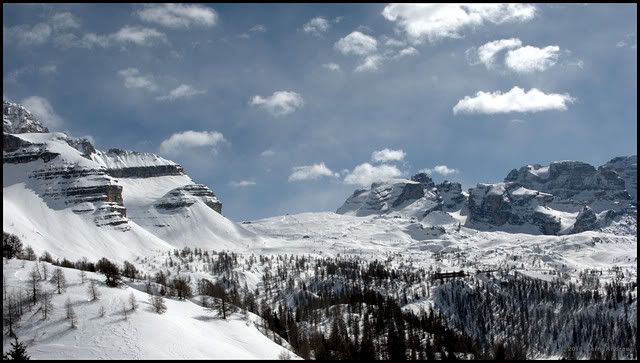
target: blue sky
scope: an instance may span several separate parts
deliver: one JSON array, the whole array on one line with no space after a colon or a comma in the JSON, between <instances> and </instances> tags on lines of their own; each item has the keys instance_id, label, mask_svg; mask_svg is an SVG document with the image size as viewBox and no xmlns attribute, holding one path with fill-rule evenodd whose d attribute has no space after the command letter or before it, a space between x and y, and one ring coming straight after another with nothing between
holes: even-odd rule
<instances>
[{"instance_id":1,"label":"blue sky","mask_svg":"<svg viewBox=\"0 0 640 363\"><path fill-rule=\"evenodd\" d=\"M354 189L383 178L408 177L419 170L428 170L437 182L445 179L462 182L465 189L481 182L500 182L510 170L527 164L573 159L599 165L616 156L637 153L637 5L533 5L427 6L382 4L362 5L269 4L257 5L4 5L3 10L3 98L29 105L54 130L90 137L101 150L115 147L158 153L183 165L193 180L209 185L222 200L224 215L240 220L307 211L335 210Z\"/></svg>"}]
</instances>

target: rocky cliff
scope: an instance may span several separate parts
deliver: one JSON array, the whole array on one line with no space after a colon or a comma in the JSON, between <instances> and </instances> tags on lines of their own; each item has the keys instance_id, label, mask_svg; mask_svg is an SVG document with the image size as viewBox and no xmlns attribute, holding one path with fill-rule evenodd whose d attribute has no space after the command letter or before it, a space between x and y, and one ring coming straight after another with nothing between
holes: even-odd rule
<instances>
[{"instance_id":1,"label":"rocky cliff","mask_svg":"<svg viewBox=\"0 0 640 363\"><path fill-rule=\"evenodd\" d=\"M448 214L464 222L468 228L498 230L538 234L567 234L605 228L612 222L624 215L635 215L637 200L636 156L615 158L598 168L586 163L574 161L558 161L545 166L537 164L524 166L509 173L502 183L480 184L464 193L459 183L445 182L436 185L428 175L423 173L414 175L410 180L401 179L372 184L371 188L356 190L336 212L359 216L390 214L418 218L424 218L435 212Z\"/></svg>"}]
</instances>

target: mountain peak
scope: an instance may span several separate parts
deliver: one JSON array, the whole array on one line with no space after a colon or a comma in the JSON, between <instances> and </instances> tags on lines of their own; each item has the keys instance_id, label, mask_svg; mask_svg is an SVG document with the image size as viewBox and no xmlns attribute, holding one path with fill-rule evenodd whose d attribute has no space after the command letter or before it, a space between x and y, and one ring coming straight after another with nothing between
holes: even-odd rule
<instances>
[{"instance_id":1,"label":"mountain peak","mask_svg":"<svg viewBox=\"0 0 640 363\"><path fill-rule=\"evenodd\" d=\"M17 134L20 133L45 133L49 132L48 128L43 125L39 119L22 105L4 100L3 101L3 133Z\"/></svg>"}]
</instances>

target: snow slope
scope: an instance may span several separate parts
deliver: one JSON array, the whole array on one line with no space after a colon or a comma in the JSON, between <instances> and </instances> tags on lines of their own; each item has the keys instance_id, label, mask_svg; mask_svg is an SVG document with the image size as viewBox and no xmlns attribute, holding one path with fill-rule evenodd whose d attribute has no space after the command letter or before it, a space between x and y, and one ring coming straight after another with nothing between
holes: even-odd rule
<instances>
[{"instance_id":1,"label":"snow slope","mask_svg":"<svg viewBox=\"0 0 640 363\"><path fill-rule=\"evenodd\" d=\"M85 256L94 260L104 256L121 261L156 251L186 246L214 249L230 248L242 249L257 243L259 237L219 214L221 205L213 193L206 186L195 184L179 165L150 153L140 153L114 149L104 152L95 149L86 141L71 138L63 133L24 133L20 134L5 134L3 154L3 230L17 235L39 254L46 250L60 258L77 259Z\"/></svg>"},{"instance_id":2,"label":"snow slope","mask_svg":"<svg viewBox=\"0 0 640 363\"><path fill-rule=\"evenodd\" d=\"M239 314L234 314L229 320L221 320L193 302L165 299L167 310L162 316L152 311L148 301L149 295L132 287L110 288L103 285L104 276L88 272L86 277L97 281L102 295L98 301L90 302L86 290L88 283L81 284L78 270L64 269L69 288L61 294L53 293L54 312L47 320L42 320L42 315L36 308L25 314L16 333L25 344L32 359L250 359L277 359L279 354L287 350L273 342L259 331L251 322L259 318L249 312L248 320L243 320ZM28 274L36 263L12 259L3 264L3 275L8 279L8 291L28 288ZM71 329L63 306L68 297L78 318L78 328ZM140 306L135 312L129 311L125 321L122 306L127 305L132 292ZM3 351L8 351L12 340L3 335ZM98 310L103 305L107 312L104 317L99 317ZM43 281L40 285L51 291L52 285ZM49 271L56 267L48 265Z\"/></svg>"}]
</instances>

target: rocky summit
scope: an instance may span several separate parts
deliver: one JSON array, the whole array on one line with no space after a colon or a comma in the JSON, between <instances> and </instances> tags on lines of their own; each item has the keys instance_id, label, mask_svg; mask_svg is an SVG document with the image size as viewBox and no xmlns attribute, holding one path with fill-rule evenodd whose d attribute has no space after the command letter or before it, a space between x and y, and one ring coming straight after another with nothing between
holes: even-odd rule
<instances>
[{"instance_id":1,"label":"rocky summit","mask_svg":"<svg viewBox=\"0 0 640 363\"><path fill-rule=\"evenodd\" d=\"M400 179L372 184L370 189L357 189L336 212L338 213L359 216L390 214L418 218L423 218L436 211L454 214L466 227L483 230L499 230L547 235L569 234L604 228L613 221L624 216L635 216L637 202L636 155L627 157L618 157L597 168L587 163L575 161L558 161L545 166L539 164L529 165L511 171L502 182L491 184L479 184L464 193L460 184L447 181L436 185L426 173L415 174L410 180Z\"/></svg>"}]
</instances>

